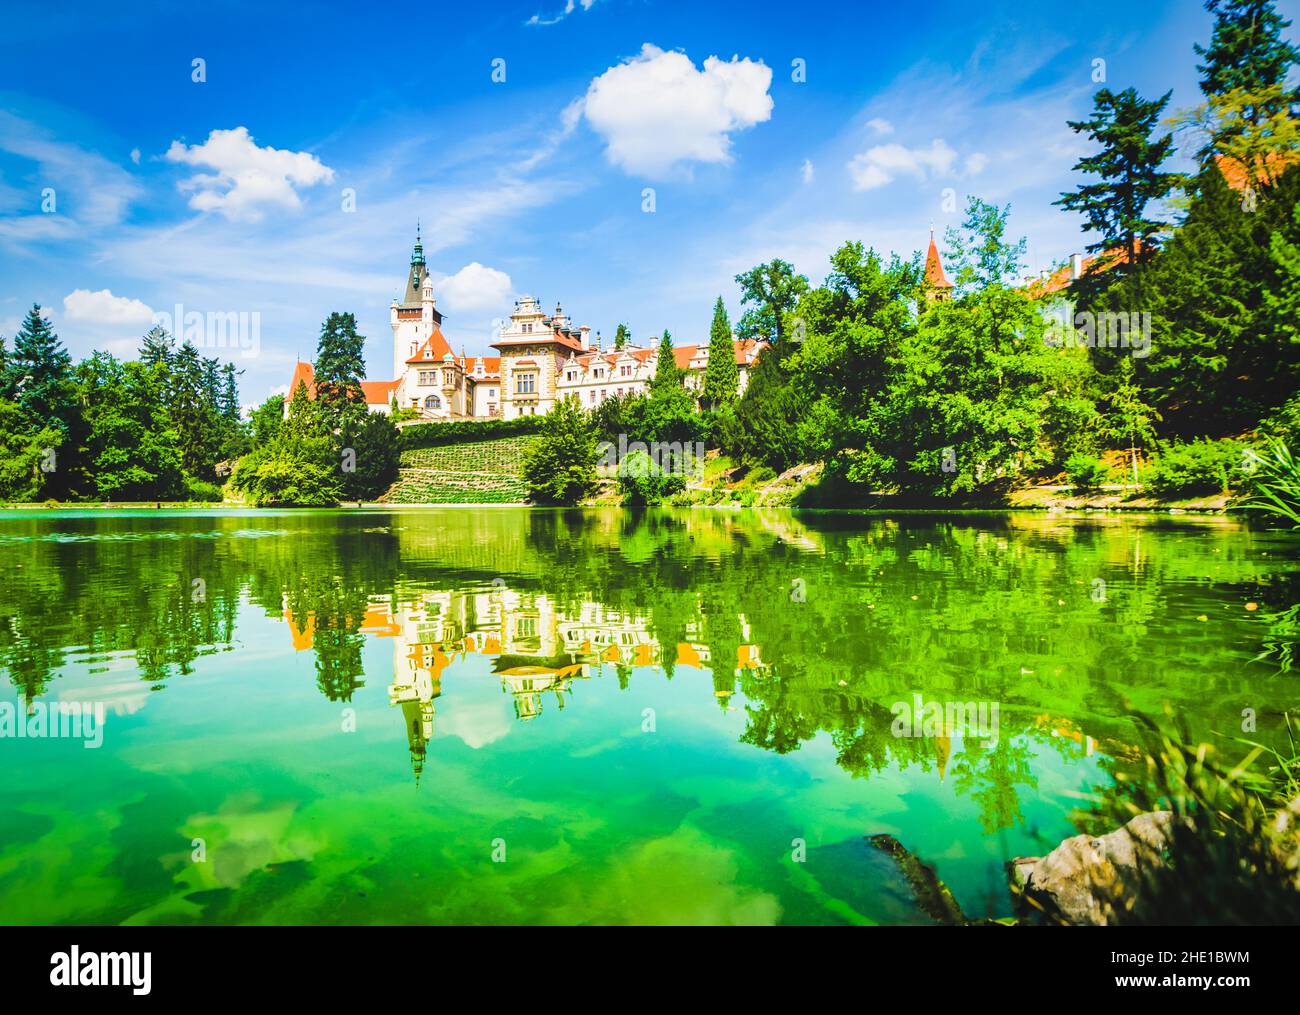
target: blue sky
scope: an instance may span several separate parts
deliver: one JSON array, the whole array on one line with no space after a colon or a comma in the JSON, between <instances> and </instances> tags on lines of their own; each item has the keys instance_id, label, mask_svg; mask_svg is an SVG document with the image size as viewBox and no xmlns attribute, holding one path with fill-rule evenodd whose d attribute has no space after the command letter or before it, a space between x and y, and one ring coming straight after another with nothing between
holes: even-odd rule
<instances>
[{"instance_id":1,"label":"blue sky","mask_svg":"<svg viewBox=\"0 0 1300 1015\"><path fill-rule=\"evenodd\" d=\"M1173 88L1172 110L1197 102L1194 42L1208 40L1210 18L1194 0L1052 4L1003 3L669 3L656 0L530 0L526 3L302 5L280 14L260 3L53 5L9 2L0 43L0 334L11 337L28 305L42 303L75 356L102 349L129 356L156 310L258 312L262 325L257 355L238 355L244 402L255 404L286 383L295 357L311 358L322 319L332 310L354 311L365 335L372 379L392 372L388 303L401 290L418 217L448 339L479 355L518 294L531 293L610 338L620 320L642 341L669 328L678 343L705 341L715 296L739 316L736 272L778 255L819 281L831 252L847 238L908 256L961 216L944 209L945 191L1012 205L1012 231L1029 239L1027 272L1054 264L1085 244L1077 218L1052 207L1083 148L1064 123L1090 110L1095 60L1105 60L1106 86L1156 95ZM1296 19L1300 0L1283 0L1282 13ZM54 212L41 210L45 190L54 190Z\"/></svg>"}]
</instances>

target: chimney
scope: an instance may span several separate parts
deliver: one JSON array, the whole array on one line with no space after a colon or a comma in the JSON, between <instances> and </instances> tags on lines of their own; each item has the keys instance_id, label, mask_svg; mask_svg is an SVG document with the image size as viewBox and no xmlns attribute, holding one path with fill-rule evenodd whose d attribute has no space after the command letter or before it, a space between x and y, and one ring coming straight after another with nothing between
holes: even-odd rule
<instances>
[{"instance_id":1,"label":"chimney","mask_svg":"<svg viewBox=\"0 0 1300 1015\"><path fill-rule=\"evenodd\" d=\"M590 350L590 330L589 326L584 325L580 327L581 343L583 350Z\"/></svg>"},{"instance_id":2,"label":"chimney","mask_svg":"<svg viewBox=\"0 0 1300 1015\"><path fill-rule=\"evenodd\" d=\"M1082 277L1084 270L1084 255L1080 253L1071 254L1071 280L1075 281Z\"/></svg>"}]
</instances>

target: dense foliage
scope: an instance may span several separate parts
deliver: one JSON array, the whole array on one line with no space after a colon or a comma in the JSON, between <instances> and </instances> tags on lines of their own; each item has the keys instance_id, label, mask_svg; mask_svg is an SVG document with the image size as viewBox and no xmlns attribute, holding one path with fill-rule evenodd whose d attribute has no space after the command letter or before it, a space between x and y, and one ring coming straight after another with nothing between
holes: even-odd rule
<instances>
[{"instance_id":1,"label":"dense foliage","mask_svg":"<svg viewBox=\"0 0 1300 1015\"><path fill-rule=\"evenodd\" d=\"M539 439L525 456L524 473L532 497L543 504L574 505L593 489L596 479L596 464L599 457L598 434L589 417L572 396L562 400L544 417Z\"/></svg>"},{"instance_id":2,"label":"dense foliage","mask_svg":"<svg viewBox=\"0 0 1300 1015\"><path fill-rule=\"evenodd\" d=\"M0 499L13 501L62 500L122 501L211 500L226 463L248 449L248 429L241 419L235 365L204 357L190 341L177 348L165 330L156 327L143 337L139 360L124 362L103 351L75 364L38 305L31 307L9 351L0 339Z\"/></svg>"},{"instance_id":3,"label":"dense foliage","mask_svg":"<svg viewBox=\"0 0 1300 1015\"><path fill-rule=\"evenodd\" d=\"M1176 118L1207 135L1199 170L1185 178L1167 170L1174 136L1161 130L1167 96L1148 101L1132 90L1097 92L1092 116L1070 124L1092 147L1076 166L1083 181L1057 203L1080 213L1095 257L1082 280L1059 292L1023 280L1025 242L1006 235L1007 211L971 197L961 227L948 230L943 262L955 285L951 299L934 299L922 276L921 259L886 258L858 241L847 242L833 254L824 282L815 287L779 258L736 276L747 309L739 331L768 341L732 416L704 417L709 440L736 458L780 472L802 462L825 462L824 486L841 499L877 491L928 499L981 499L1015 484L1060 474L1082 487L1123 480L1168 496L1196 495L1241 484L1240 446L1224 440L1283 429L1294 440L1300 407L1287 404L1300 385L1300 129L1289 75L1300 61L1271 2L1210 0L1216 23L1202 70L1206 105ZM1099 464L1102 453L1124 451L1124 474Z\"/></svg>"}]
</instances>

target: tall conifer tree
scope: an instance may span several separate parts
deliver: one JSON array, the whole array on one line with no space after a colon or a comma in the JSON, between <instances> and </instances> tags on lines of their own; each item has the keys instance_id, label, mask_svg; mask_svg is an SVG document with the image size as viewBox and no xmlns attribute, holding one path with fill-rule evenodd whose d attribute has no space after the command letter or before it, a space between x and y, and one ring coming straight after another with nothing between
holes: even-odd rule
<instances>
[{"instance_id":1,"label":"tall conifer tree","mask_svg":"<svg viewBox=\"0 0 1300 1015\"><path fill-rule=\"evenodd\" d=\"M724 303L720 295L716 300L710 334L708 358L704 379L702 400L706 408L715 409L735 402L738 386L738 370L735 358L731 327Z\"/></svg>"}]
</instances>

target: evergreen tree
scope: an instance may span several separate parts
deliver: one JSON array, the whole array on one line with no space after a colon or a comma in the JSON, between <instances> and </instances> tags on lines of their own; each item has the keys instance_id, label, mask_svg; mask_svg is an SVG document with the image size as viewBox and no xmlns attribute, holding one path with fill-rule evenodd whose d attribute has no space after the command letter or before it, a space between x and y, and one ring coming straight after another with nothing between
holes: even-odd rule
<instances>
[{"instance_id":1,"label":"evergreen tree","mask_svg":"<svg viewBox=\"0 0 1300 1015\"><path fill-rule=\"evenodd\" d=\"M1160 415L1143 399L1142 390L1135 382L1132 359L1124 359L1119 371L1115 388L1108 398L1110 412L1107 417L1110 439L1129 444L1129 448L1133 480L1136 485L1140 480L1138 464L1138 445L1149 446L1155 439L1154 424L1160 420Z\"/></svg>"},{"instance_id":2,"label":"evergreen tree","mask_svg":"<svg viewBox=\"0 0 1300 1015\"><path fill-rule=\"evenodd\" d=\"M192 342L186 340L175 353L170 370L169 382L170 400L168 406L170 422L179 439L183 469L189 476L205 480L214 479L213 467L216 461L221 431L216 405L216 371L213 360L204 360Z\"/></svg>"},{"instance_id":3,"label":"evergreen tree","mask_svg":"<svg viewBox=\"0 0 1300 1015\"><path fill-rule=\"evenodd\" d=\"M1242 144L1251 134L1274 133L1268 125L1283 125L1293 117L1298 94L1287 78L1300 59L1300 50L1282 38L1282 32L1292 24L1278 14L1274 0L1207 0L1206 9L1216 16L1209 47L1194 46L1198 55L1202 57L1200 86L1207 102L1181 119L1202 125L1207 140L1199 155L1204 162L1219 154L1238 156ZM1255 164L1252 158L1243 163L1253 171Z\"/></svg>"},{"instance_id":4,"label":"evergreen tree","mask_svg":"<svg viewBox=\"0 0 1300 1015\"><path fill-rule=\"evenodd\" d=\"M161 366L165 369L169 367L174 351L174 343L170 334L162 326L155 325L143 337L139 350L139 360L149 367Z\"/></svg>"},{"instance_id":5,"label":"evergreen tree","mask_svg":"<svg viewBox=\"0 0 1300 1015\"><path fill-rule=\"evenodd\" d=\"M360 418L366 410L365 398L361 383L365 376L364 337L357 334L355 316L351 313L333 312L322 325L314 367L316 395L322 409L335 428L342 426L346 417Z\"/></svg>"},{"instance_id":6,"label":"evergreen tree","mask_svg":"<svg viewBox=\"0 0 1300 1015\"><path fill-rule=\"evenodd\" d=\"M655 372L649 383L649 389L651 393L663 389L677 388L682 386L683 372L677 366L671 335L669 331L665 330L659 343L657 355Z\"/></svg>"},{"instance_id":7,"label":"evergreen tree","mask_svg":"<svg viewBox=\"0 0 1300 1015\"><path fill-rule=\"evenodd\" d=\"M233 363L227 362L220 365L220 387L217 403L217 413L221 423L222 438L218 452L222 461L229 461L245 453L249 449L248 430L243 422L238 390L238 376L242 373Z\"/></svg>"},{"instance_id":8,"label":"evergreen tree","mask_svg":"<svg viewBox=\"0 0 1300 1015\"><path fill-rule=\"evenodd\" d=\"M1142 295L1136 293L1136 279L1116 279L1096 296L1091 310L1124 314L1136 307L1151 314L1151 355L1133 361L1143 396L1163 417L1162 433L1185 437L1234 435L1252 426L1300 387L1300 344L1290 341L1292 322L1280 313L1288 288L1288 249L1300 243L1300 223L1292 212L1300 201L1300 166L1279 177L1271 200L1260 202L1255 213L1243 213L1241 194L1230 186L1216 166L1209 165L1192 182L1193 199L1182 222L1141 277ZM1093 357L1100 369L1115 356Z\"/></svg>"},{"instance_id":9,"label":"evergreen tree","mask_svg":"<svg viewBox=\"0 0 1300 1015\"><path fill-rule=\"evenodd\" d=\"M1105 88L1096 94L1094 115L1088 120L1068 122L1073 131L1085 134L1100 146L1100 150L1080 160L1073 169L1098 178L1097 182L1081 184L1075 192L1065 194L1054 204L1084 215L1087 230L1098 238L1087 247L1091 253L1122 249L1124 258L1109 268L1121 276L1137 272L1151 257L1154 237L1164 226L1147 215L1148 204L1166 197L1176 182L1176 176L1160 169L1173 152L1173 136L1152 137L1171 93L1152 101L1144 101L1132 87L1116 95Z\"/></svg>"},{"instance_id":10,"label":"evergreen tree","mask_svg":"<svg viewBox=\"0 0 1300 1015\"><path fill-rule=\"evenodd\" d=\"M1278 14L1274 0L1207 0L1205 7L1216 18L1209 47L1194 45L1195 52L1206 61L1197 68L1201 75L1200 88L1207 98L1237 90L1257 92L1286 82L1290 70L1300 59L1300 51L1282 38L1282 32L1292 24Z\"/></svg>"},{"instance_id":11,"label":"evergreen tree","mask_svg":"<svg viewBox=\"0 0 1300 1015\"><path fill-rule=\"evenodd\" d=\"M70 357L52 328L50 321L42 316L39 305L33 305L14 339L14 347L7 363L12 386L16 394L15 400L22 410L26 429L30 432L51 426L66 435L70 433L75 410Z\"/></svg>"},{"instance_id":12,"label":"evergreen tree","mask_svg":"<svg viewBox=\"0 0 1300 1015\"><path fill-rule=\"evenodd\" d=\"M731 327L724 303L720 295L716 300L711 328L707 362L703 385L702 403L706 408L715 409L735 402L738 388L738 369L735 358Z\"/></svg>"},{"instance_id":13,"label":"evergreen tree","mask_svg":"<svg viewBox=\"0 0 1300 1015\"><path fill-rule=\"evenodd\" d=\"M628 343L631 337L629 327L624 323L620 323L617 327L613 347L615 351L622 350Z\"/></svg>"}]
</instances>

